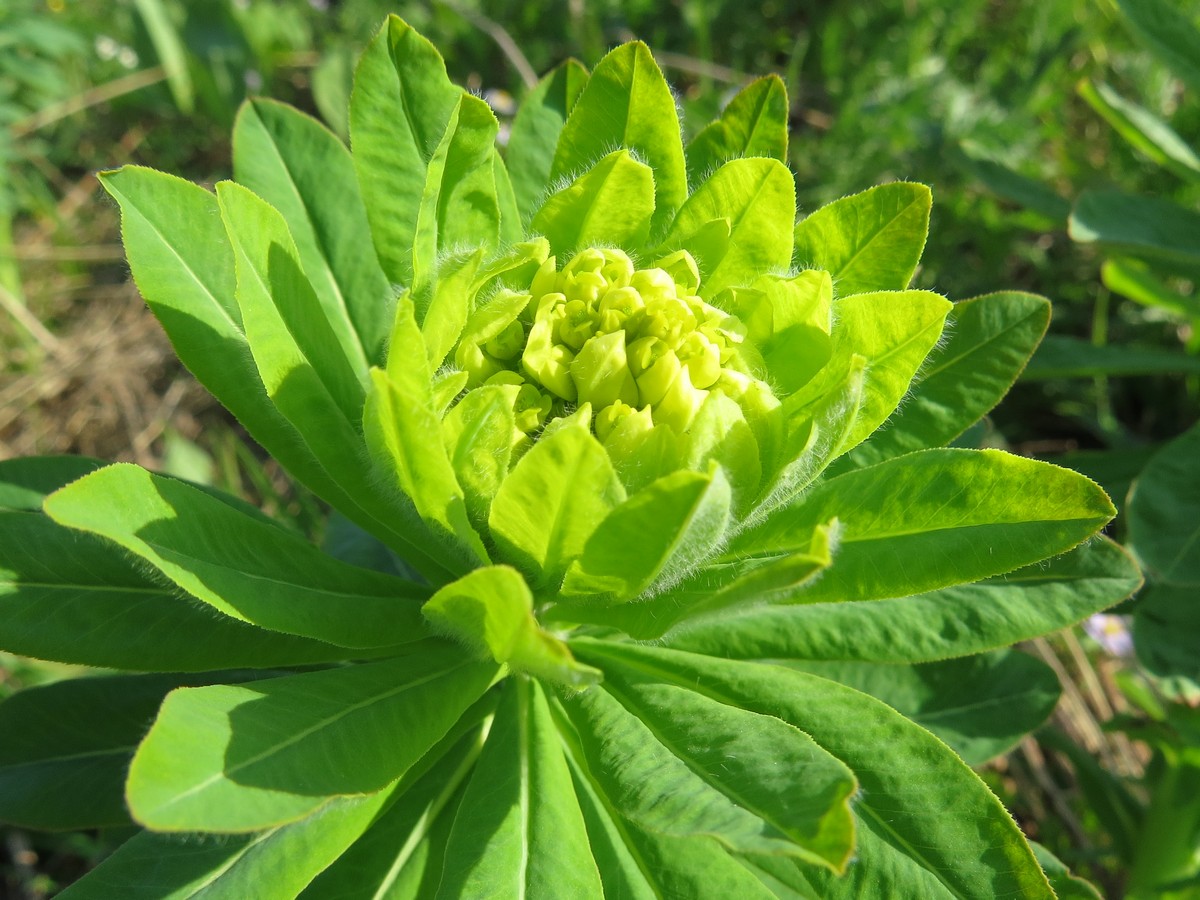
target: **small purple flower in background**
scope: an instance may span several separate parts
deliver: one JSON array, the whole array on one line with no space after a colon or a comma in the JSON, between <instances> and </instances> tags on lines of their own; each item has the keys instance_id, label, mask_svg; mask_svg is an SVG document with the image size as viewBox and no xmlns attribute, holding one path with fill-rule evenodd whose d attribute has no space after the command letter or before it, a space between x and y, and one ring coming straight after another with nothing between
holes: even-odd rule
<instances>
[{"instance_id":1,"label":"small purple flower in background","mask_svg":"<svg viewBox=\"0 0 1200 900\"><path fill-rule=\"evenodd\" d=\"M1085 631L1109 654L1118 657L1129 657L1133 655L1133 640L1129 626L1130 616L1099 613L1088 618L1083 624Z\"/></svg>"}]
</instances>

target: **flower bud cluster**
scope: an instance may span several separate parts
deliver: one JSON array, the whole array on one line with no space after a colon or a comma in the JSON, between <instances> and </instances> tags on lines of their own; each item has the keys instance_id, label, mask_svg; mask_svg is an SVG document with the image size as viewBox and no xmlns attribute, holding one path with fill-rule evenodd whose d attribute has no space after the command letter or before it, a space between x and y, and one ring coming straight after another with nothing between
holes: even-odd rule
<instances>
[{"instance_id":1,"label":"flower bud cluster","mask_svg":"<svg viewBox=\"0 0 1200 900\"><path fill-rule=\"evenodd\" d=\"M643 269L636 269L631 258L619 249L589 248L577 253L559 270L555 256L549 257L534 275L524 304L516 303L517 316L493 329L485 341L460 345L455 361L469 374L468 387L484 384L518 384L518 427L527 434L570 405L591 404L596 434L604 442L624 420L636 417L639 431L663 423L682 435L711 391L720 390L735 399L770 389L753 375L743 355L746 330L741 321L696 296L701 282L696 261L682 249Z\"/></svg>"}]
</instances>

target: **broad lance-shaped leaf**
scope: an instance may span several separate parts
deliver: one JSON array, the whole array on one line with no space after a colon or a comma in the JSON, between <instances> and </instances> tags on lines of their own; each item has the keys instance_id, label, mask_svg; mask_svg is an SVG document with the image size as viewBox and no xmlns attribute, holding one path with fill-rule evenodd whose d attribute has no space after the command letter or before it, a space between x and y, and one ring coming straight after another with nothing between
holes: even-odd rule
<instances>
[{"instance_id":1,"label":"broad lance-shaped leaf","mask_svg":"<svg viewBox=\"0 0 1200 900\"><path fill-rule=\"evenodd\" d=\"M343 513L405 555L406 559L433 581L447 577L444 567L413 543L412 532L421 527L416 517L382 497L362 467L345 465L346 447L336 429L331 436L325 424L317 432L302 434L275 405L265 389L242 327L242 317L235 298L235 264L233 250L223 227L217 198L212 193L175 177L142 168L127 167L100 175L101 183L122 207L122 238L138 288L164 328L182 362L248 430L252 436L304 484Z\"/></svg>"},{"instance_id":2,"label":"broad lance-shaped leaf","mask_svg":"<svg viewBox=\"0 0 1200 900\"><path fill-rule=\"evenodd\" d=\"M596 66L573 107L559 137L550 176L555 179L571 176L594 165L601 157L616 148L631 150L654 171L655 213L652 229L660 230L687 197L687 176L679 122L673 95L646 44L631 41L612 50Z\"/></svg>"},{"instance_id":3,"label":"broad lance-shaped leaf","mask_svg":"<svg viewBox=\"0 0 1200 900\"><path fill-rule=\"evenodd\" d=\"M602 684L560 701L573 724L589 776L614 809L644 829L669 836L711 836L731 850L785 855L836 871L844 870L854 843L849 801L857 786L846 766L817 746L808 735L771 714L758 714L646 669L594 641L573 641L571 646L606 673Z\"/></svg>"},{"instance_id":4,"label":"broad lance-shaped leaf","mask_svg":"<svg viewBox=\"0 0 1200 900\"><path fill-rule=\"evenodd\" d=\"M447 863L436 897L454 900L465 897L498 896L538 898L602 898L604 894L562 748L543 690L537 681L516 678L509 682L452 829L447 849Z\"/></svg>"},{"instance_id":5,"label":"broad lance-shaped leaf","mask_svg":"<svg viewBox=\"0 0 1200 900\"><path fill-rule=\"evenodd\" d=\"M776 160L767 158L748 158L729 161L692 194L674 219L663 242L662 250L686 249L695 256L703 273L699 295L710 300L725 288L750 283L762 273L788 269L792 254L792 232L795 210L795 180L785 165ZM714 243L708 227L712 221L727 219L728 237Z\"/></svg>"},{"instance_id":6,"label":"broad lance-shaped leaf","mask_svg":"<svg viewBox=\"0 0 1200 900\"><path fill-rule=\"evenodd\" d=\"M614 472L607 453L586 427L572 423L542 436L509 473L493 501L488 522L501 559L512 563L531 576L534 590L559 584L569 564L582 553L587 539L610 510L625 499L625 492Z\"/></svg>"},{"instance_id":7,"label":"broad lance-shaped leaf","mask_svg":"<svg viewBox=\"0 0 1200 900\"><path fill-rule=\"evenodd\" d=\"M1152 52L1194 91L1200 91L1200 64L1196 59L1196 49L1200 44L1200 32L1195 23L1183 10L1163 0L1145 0L1135 3L1124 0L1118 0L1118 5L1125 18Z\"/></svg>"},{"instance_id":8,"label":"broad lance-shaped leaf","mask_svg":"<svg viewBox=\"0 0 1200 900\"><path fill-rule=\"evenodd\" d=\"M313 427L320 405L329 405L343 420L353 424L362 409L366 373L347 354L300 264L298 253L287 225L280 213L243 187L228 181L217 185L217 197L234 252L238 282L236 296L250 348L269 393L280 404L281 396L296 381L304 392L293 407L281 406L281 410L300 429Z\"/></svg>"},{"instance_id":9,"label":"broad lance-shaped leaf","mask_svg":"<svg viewBox=\"0 0 1200 900\"><path fill-rule=\"evenodd\" d=\"M478 568L457 581L443 587L423 606L423 613L434 629L467 645L480 657L552 682L578 687L595 682L600 673L576 662L565 645L560 640L541 629L533 613L533 597L523 578L516 570L506 566Z\"/></svg>"},{"instance_id":10,"label":"broad lance-shaped leaf","mask_svg":"<svg viewBox=\"0 0 1200 900\"><path fill-rule=\"evenodd\" d=\"M481 247L468 253L449 257L441 265L428 304L420 308L414 306L415 316L420 325L422 337L427 351L429 369L436 369L440 367L462 333L471 311L475 292L472 287L484 255ZM403 352L414 352L416 347L406 347Z\"/></svg>"},{"instance_id":11,"label":"broad lance-shaped leaf","mask_svg":"<svg viewBox=\"0 0 1200 900\"><path fill-rule=\"evenodd\" d=\"M320 302L322 310L346 356L357 372L381 361L387 334L393 291L374 254L370 232L350 153L336 136L316 120L287 105L264 99L244 103L235 122L233 141L235 179L277 209L288 224L304 270Z\"/></svg>"},{"instance_id":12,"label":"broad lance-shaped leaf","mask_svg":"<svg viewBox=\"0 0 1200 900\"><path fill-rule=\"evenodd\" d=\"M245 679L228 672L211 677L167 675L110 676L77 678L25 689L0 704L0 728L6 739L0 744L0 821L28 828L58 830L119 826L131 823L124 801L125 775L136 747L167 692L182 685L211 683L212 678Z\"/></svg>"},{"instance_id":13,"label":"broad lance-shaped leaf","mask_svg":"<svg viewBox=\"0 0 1200 900\"><path fill-rule=\"evenodd\" d=\"M775 900L777 895L767 890L714 839L705 836L681 837L649 831L616 811L587 770L585 755L561 706L556 703L552 708L560 728L576 793L587 827L592 854L597 863L606 896L648 900L666 897L735 897L743 900Z\"/></svg>"},{"instance_id":14,"label":"broad lance-shaped leaf","mask_svg":"<svg viewBox=\"0 0 1200 900\"><path fill-rule=\"evenodd\" d=\"M792 726L846 764L862 786L853 807L857 841L845 875L801 860L750 855L804 896L839 898L873 896L986 900L1002 895L1052 900L1053 894L1024 837L997 798L961 760L939 740L880 701L831 681L776 666L729 661L675 651L577 638L571 645L580 657L602 664L608 681L623 677L658 681L730 709L736 708Z\"/></svg>"},{"instance_id":15,"label":"broad lance-shaped leaf","mask_svg":"<svg viewBox=\"0 0 1200 900\"><path fill-rule=\"evenodd\" d=\"M547 237L555 254L568 254L574 250L598 244L625 246L641 246L647 241L655 201L653 172L649 167L635 160L628 150L618 150L604 157L567 187L548 197L533 218L531 227Z\"/></svg>"},{"instance_id":16,"label":"broad lance-shaped leaf","mask_svg":"<svg viewBox=\"0 0 1200 900\"><path fill-rule=\"evenodd\" d=\"M947 445L997 404L1013 384L1045 333L1050 317L1050 304L1043 297L1015 292L997 292L954 304L947 317L944 341L935 347L913 380L912 387L901 406L882 427L835 466L834 472L868 465L915 450Z\"/></svg>"},{"instance_id":17,"label":"broad lance-shaped leaf","mask_svg":"<svg viewBox=\"0 0 1200 900\"><path fill-rule=\"evenodd\" d=\"M418 215L425 192L428 165L442 138L463 92L448 79L443 59L433 45L398 17L391 15L367 48L357 66L350 106L351 146L376 252L387 278L394 284L412 286L414 246Z\"/></svg>"},{"instance_id":18,"label":"broad lance-shaped leaf","mask_svg":"<svg viewBox=\"0 0 1200 900\"><path fill-rule=\"evenodd\" d=\"M812 414L813 408L851 376L861 357L867 365L863 397L858 416L838 451L845 452L869 437L896 410L919 368L942 334L946 317L952 307L951 303L938 295L923 291L861 294L836 301L835 309L838 325L833 330L830 360L814 378L784 401L791 428Z\"/></svg>"},{"instance_id":19,"label":"broad lance-shaped leaf","mask_svg":"<svg viewBox=\"0 0 1200 900\"><path fill-rule=\"evenodd\" d=\"M792 660L783 663L786 667L839 682L874 696L938 736L971 766L978 766L1012 749L1024 735L1039 727L1050 716L1062 691L1056 673L1040 660L1014 649L987 654L901 667L893 663L835 662Z\"/></svg>"},{"instance_id":20,"label":"broad lance-shaped leaf","mask_svg":"<svg viewBox=\"0 0 1200 900\"><path fill-rule=\"evenodd\" d=\"M19 655L75 664L132 671L198 672L230 668L267 668L344 660L349 653L343 647L263 629L212 611L147 575L144 564L116 551L107 541L60 526L41 513L0 511L0 648ZM373 657L378 650L353 654Z\"/></svg>"},{"instance_id":21,"label":"broad lance-shaped leaf","mask_svg":"<svg viewBox=\"0 0 1200 900\"><path fill-rule=\"evenodd\" d=\"M109 464L105 461L88 457L63 455L52 456L18 457L0 461L0 510L36 512L41 510L44 497L64 485Z\"/></svg>"},{"instance_id":22,"label":"broad lance-shaped leaf","mask_svg":"<svg viewBox=\"0 0 1200 900\"><path fill-rule=\"evenodd\" d=\"M580 556L569 568L562 589L563 597L580 596L590 606L602 595L615 604L627 602L659 585L668 585L679 580L718 546L724 536L730 513L730 488L722 470L715 466L707 474L684 470L665 476L633 495L610 512L589 537Z\"/></svg>"},{"instance_id":23,"label":"broad lance-shaped leaf","mask_svg":"<svg viewBox=\"0 0 1200 900\"><path fill-rule=\"evenodd\" d=\"M443 641L431 641L396 659L233 686L225 685L175 690L167 697L152 728L139 747L130 769L126 795L134 819L157 831L248 832L296 821L323 806L333 796L376 792L403 774L452 728L466 709L482 696L498 673L495 665L472 662Z\"/></svg>"},{"instance_id":24,"label":"broad lance-shaped leaf","mask_svg":"<svg viewBox=\"0 0 1200 900\"><path fill-rule=\"evenodd\" d=\"M999 648L1067 627L1130 596L1141 584L1141 574L1128 553L1105 537L1087 543L1062 556L974 584L947 588L918 596L880 600L762 607L741 612L735 624L719 620L688 622L664 639L670 646L703 654L739 659L855 660L900 663L933 661Z\"/></svg>"},{"instance_id":25,"label":"broad lance-shaped leaf","mask_svg":"<svg viewBox=\"0 0 1200 900\"><path fill-rule=\"evenodd\" d=\"M1089 190L1080 195L1070 216L1069 233L1079 243L1098 243L1105 251L1114 251L1144 259L1190 274L1200 269L1200 247L1193 236L1200 232L1200 214L1166 199L1131 195L1113 191Z\"/></svg>"},{"instance_id":26,"label":"broad lance-shaped leaf","mask_svg":"<svg viewBox=\"0 0 1200 900\"><path fill-rule=\"evenodd\" d=\"M908 287L922 253L928 233L932 197L929 188L920 184L895 182L842 198L813 212L795 227L795 262L798 266L821 268L831 272L839 296L877 291L902 290Z\"/></svg>"},{"instance_id":27,"label":"broad lance-shaped leaf","mask_svg":"<svg viewBox=\"0 0 1200 900\"><path fill-rule=\"evenodd\" d=\"M816 529L810 549L773 560L749 560L703 567L679 584L668 588L665 592L637 602L608 606L584 603L555 605L544 614L545 620L596 624L617 628L638 641L656 640L664 636L696 627L700 621L708 628L737 629L748 607L760 607L767 602L782 603L801 594L830 566L836 530L834 524Z\"/></svg>"},{"instance_id":28,"label":"broad lance-shaped leaf","mask_svg":"<svg viewBox=\"0 0 1200 900\"><path fill-rule=\"evenodd\" d=\"M1105 83L1082 80L1076 90L1127 142L1156 163L1171 169L1174 174L1185 179L1195 179L1200 176L1200 157L1184 139L1164 121L1143 107L1124 98Z\"/></svg>"},{"instance_id":29,"label":"broad lance-shaped leaf","mask_svg":"<svg viewBox=\"0 0 1200 900\"><path fill-rule=\"evenodd\" d=\"M571 111L588 78L587 69L575 59L568 59L543 77L535 88L523 99L511 126L505 159L521 217L528 219L537 210L551 181L550 175L558 138Z\"/></svg>"},{"instance_id":30,"label":"broad lance-shaped leaf","mask_svg":"<svg viewBox=\"0 0 1200 900\"><path fill-rule=\"evenodd\" d=\"M1116 515L1110 500L1097 485L1075 472L993 450L978 451L942 449L917 452L825 481L734 540L726 558L769 557L807 548L814 528L836 517L841 527L834 563L821 579L796 599L803 603L881 599L925 592L1007 572L1075 547Z\"/></svg>"},{"instance_id":31,"label":"broad lance-shaped leaf","mask_svg":"<svg viewBox=\"0 0 1200 900\"><path fill-rule=\"evenodd\" d=\"M516 428L514 410L520 388L515 385L485 385L469 392L445 414L441 424L442 435L452 468L463 493L469 519L474 527L484 534L492 500L508 473L513 449L513 436Z\"/></svg>"},{"instance_id":32,"label":"broad lance-shaped leaf","mask_svg":"<svg viewBox=\"0 0 1200 900\"><path fill-rule=\"evenodd\" d=\"M1155 454L1134 484L1128 505L1130 540L1137 555L1155 576L1168 584L1191 588L1200 586L1200 478L1195 461L1200 458L1200 425L1194 427L1169 443Z\"/></svg>"},{"instance_id":33,"label":"broad lance-shaped leaf","mask_svg":"<svg viewBox=\"0 0 1200 900\"><path fill-rule=\"evenodd\" d=\"M72 900L106 900L117 895L125 900L237 900L260 895L265 884L278 896L296 896L317 873L335 861L368 827L393 798L394 788L364 797L332 800L309 818L254 834L222 835L176 835L143 831L128 840L90 872L57 895Z\"/></svg>"},{"instance_id":34,"label":"broad lance-shaped leaf","mask_svg":"<svg viewBox=\"0 0 1200 900\"><path fill-rule=\"evenodd\" d=\"M446 127L446 131L429 161L412 243L413 291L421 292L432 278L438 253L461 245L480 246L492 251L499 241L500 211L495 174L491 162L499 125L487 102L470 94L462 93Z\"/></svg>"},{"instance_id":35,"label":"broad lance-shaped leaf","mask_svg":"<svg viewBox=\"0 0 1200 900\"><path fill-rule=\"evenodd\" d=\"M399 797L341 857L315 879L300 896L305 900L321 900L332 897L385 897L391 900L433 896L441 880L448 838L468 780L478 760L492 721L489 716L479 728L478 723L447 752L439 752L445 739L427 755L437 757L436 762L419 779L411 780L412 769L405 778L412 786L397 792Z\"/></svg>"},{"instance_id":36,"label":"broad lance-shaped leaf","mask_svg":"<svg viewBox=\"0 0 1200 900\"><path fill-rule=\"evenodd\" d=\"M720 165L731 159L745 157L770 157L787 163L789 105L785 85L777 75L771 75L752 82L735 95L718 119L705 127L685 147L689 180L697 185Z\"/></svg>"},{"instance_id":37,"label":"broad lance-shaped leaf","mask_svg":"<svg viewBox=\"0 0 1200 900\"><path fill-rule=\"evenodd\" d=\"M428 634L420 618L418 600L424 592L407 581L344 564L325 555L299 536L246 515L187 484L151 473L130 464L118 464L91 474L51 495L45 502L46 512L58 523L105 537L139 556L181 588L226 615L270 629L352 647L381 647L416 640Z\"/></svg>"}]
</instances>

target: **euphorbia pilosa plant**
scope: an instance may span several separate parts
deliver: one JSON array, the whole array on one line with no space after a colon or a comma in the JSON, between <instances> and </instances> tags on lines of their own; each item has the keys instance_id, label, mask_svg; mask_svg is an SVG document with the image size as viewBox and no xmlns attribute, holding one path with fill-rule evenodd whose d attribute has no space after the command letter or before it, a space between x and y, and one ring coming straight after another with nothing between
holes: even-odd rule
<instances>
[{"instance_id":1,"label":"euphorbia pilosa plant","mask_svg":"<svg viewBox=\"0 0 1200 900\"><path fill-rule=\"evenodd\" d=\"M337 512L324 551L232 497L130 466L55 458L0 464L1 643L16 654L144 673L84 678L26 691L1 706L0 815L31 827L78 828L136 823L144 828L62 897L862 897L1053 897L1051 882L1007 812L967 765L1002 751L1049 712L1058 686L1032 659L996 648L1067 625L1128 595L1139 575L1122 551L1094 535L1114 513L1106 495L1078 474L997 451L946 448L1003 396L1046 328L1046 301L1008 292L956 303L908 287L927 234L930 191L900 182L843 199L797 222L781 82L757 80L684 147L672 94L644 45L619 46L589 73L572 61L549 74L524 102L503 149L487 104L452 84L434 47L392 17L360 61L350 110L351 150L305 114L267 100L246 104L235 126L233 181L209 190L131 166L101 176L119 206L132 275L186 364L270 453ZM1054 866L1054 883L1081 890Z\"/></svg>"}]
</instances>

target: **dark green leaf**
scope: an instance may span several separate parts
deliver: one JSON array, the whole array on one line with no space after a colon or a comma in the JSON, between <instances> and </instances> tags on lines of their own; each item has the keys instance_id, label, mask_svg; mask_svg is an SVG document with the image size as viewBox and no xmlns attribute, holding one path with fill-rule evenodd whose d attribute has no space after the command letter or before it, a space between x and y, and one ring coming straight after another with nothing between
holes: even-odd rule
<instances>
[{"instance_id":1,"label":"dark green leaf","mask_svg":"<svg viewBox=\"0 0 1200 900\"><path fill-rule=\"evenodd\" d=\"M1098 244L1106 251L1113 251L1157 262L1190 274L1200 269L1200 214L1166 199L1125 194L1114 191L1090 190L1080 194L1070 218L1069 233L1077 242Z\"/></svg>"},{"instance_id":2,"label":"dark green leaf","mask_svg":"<svg viewBox=\"0 0 1200 900\"><path fill-rule=\"evenodd\" d=\"M932 661L1003 647L1066 627L1129 596L1141 583L1140 573L1127 553L1107 539L1094 540L1061 557L975 584L944 589L920 596L889 600L768 607L742 612L734 628L726 622L699 622L667 638L672 647L732 658L767 659L857 660L900 663Z\"/></svg>"},{"instance_id":3,"label":"dark green leaf","mask_svg":"<svg viewBox=\"0 0 1200 900\"><path fill-rule=\"evenodd\" d=\"M416 640L427 634L420 617L418 601L423 592L407 581L344 564L327 556L301 538L278 527L247 516L194 488L125 463L102 469L56 492L45 503L47 513L61 524L106 537L139 556L180 587L228 616L275 630L347 646L380 647Z\"/></svg>"},{"instance_id":4,"label":"dark green leaf","mask_svg":"<svg viewBox=\"0 0 1200 900\"><path fill-rule=\"evenodd\" d=\"M1164 0L1118 0L1118 6L1138 37L1180 78L1194 91L1200 91L1200 63L1196 61L1200 52L1200 32L1194 23L1181 9Z\"/></svg>"},{"instance_id":5,"label":"dark green leaf","mask_svg":"<svg viewBox=\"0 0 1200 900\"><path fill-rule=\"evenodd\" d=\"M1039 381L1048 379L1090 377L1098 375L1129 376L1174 373L1200 373L1200 358L1166 350L1160 347L1114 346L1096 346L1085 340L1058 335L1049 335L1041 343L1023 373L1025 381Z\"/></svg>"},{"instance_id":6,"label":"dark green leaf","mask_svg":"<svg viewBox=\"0 0 1200 900\"><path fill-rule=\"evenodd\" d=\"M1156 577L1173 585L1193 588L1200 587L1200 465L1200 426L1195 426L1164 447L1153 457L1134 484L1128 504L1130 542L1139 558Z\"/></svg>"}]
</instances>

